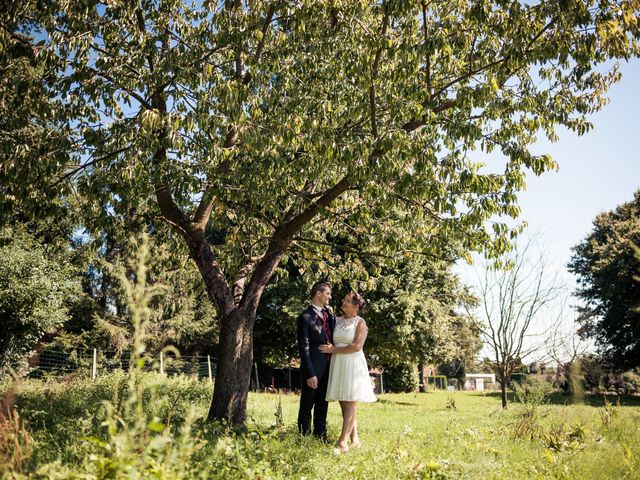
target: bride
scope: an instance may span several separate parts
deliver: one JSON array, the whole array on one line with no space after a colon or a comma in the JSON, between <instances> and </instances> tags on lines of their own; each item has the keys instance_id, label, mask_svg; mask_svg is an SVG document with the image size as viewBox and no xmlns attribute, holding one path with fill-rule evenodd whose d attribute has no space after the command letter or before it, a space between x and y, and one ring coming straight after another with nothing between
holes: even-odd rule
<instances>
[{"instance_id":1,"label":"bride","mask_svg":"<svg viewBox=\"0 0 640 480\"><path fill-rule=\"evenodd\" d=\"M360 447L360 442L358 436L356 414L356 402L376 402L365 357L362 349L366 339L368 330L364 319L358 315L365 305L364 297L355 292L351 292L344 297L342 304L343 317L337 317L333 337L334 344L326 344L319 347L322 352L332 354L326 398L327 401L339 401L341 407L343 419L341 435L336 444L336 453L349 451L348 440L351 439L351 447Z\"/></svg>"}]
</instances>

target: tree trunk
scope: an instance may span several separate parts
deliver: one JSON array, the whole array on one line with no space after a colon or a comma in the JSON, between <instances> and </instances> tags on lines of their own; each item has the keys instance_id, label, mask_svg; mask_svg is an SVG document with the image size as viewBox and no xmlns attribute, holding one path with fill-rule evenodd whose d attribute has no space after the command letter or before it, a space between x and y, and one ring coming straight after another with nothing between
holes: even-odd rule
<instances>
[{"instance_id":1,"label":"tree trunk","mask_svg":"<svg viewBox=\"0 0 640 480\"><path fill-rule=\"evenodd\" d=\"M203 238L192 244L192 256L200 271L210 298L216 307L219 317L219 339L213 397L208 416L210 420L227 420L234 425L243 425L246 419L246 411L253 356L253 331L256 315L258 297L249 307L243 308L233 301L231 297L226 295L228 290L221 280L222 272L213 266L217 264L210 247Z\"/></svg>"},{"instance_id":2,"label":"tree trunk","mask_svg":"<svg viewBox=\"0 0 640 480\"><path fill-rule=\"evenodd\" d=\"M507 408L507 384L506 380L502 380L500 383L501 387L501 392L502 408Z\"/></svg>"},{"instance_id":3,"label":"tree trunk","mask_svg":"<svg viewBox=\"0 0 640 480\"><path fill-rule=\"evenodd\" d=\"M221 319L217 366L214 387L213 399L208 414L209 420L221 420L226 419L235 425L243 425L246 419L246 411L253 356L253 327L255 320L255 312L245 312L236 308L230 315L225 318Z\"/></svg>"},{"instance_id":4,"label":"tree trunk","mask_svg":"<svg viewBox=\"0 0 640 480\"><path fill-rule=\"evenodd\" d=\"M256 316L257 306L263 291L278 263L286 246L268 251L254 271L249 286L244 289L244 276L235 282L233 295L227 284L226 280L202 231L181 233L189 246L192 258L198 267L206 286L209 297L216 307L219 318L219 342L213 398L208 415L209 420L228 420L234 425L240 426L245 423L247 402L253 357L253 332Z\"/></svg>"}]
</instances>

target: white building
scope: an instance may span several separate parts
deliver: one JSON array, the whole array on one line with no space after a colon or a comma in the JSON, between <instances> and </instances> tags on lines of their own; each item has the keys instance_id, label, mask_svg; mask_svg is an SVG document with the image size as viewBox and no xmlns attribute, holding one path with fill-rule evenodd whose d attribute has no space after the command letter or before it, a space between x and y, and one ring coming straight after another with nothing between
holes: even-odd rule
<instances>
[{"instance_id":1,"label":"white building","mask_svg":"<svg viewBox=\"0 0 640 480\"><path fill-rule=\"evenodd\" d=\"M465 379L464 390L468 390L485 391L485 384L495 384L496 380L495 378L495 374L478 373L476 374L466 374Z\"/></svg>"}]
</instances>

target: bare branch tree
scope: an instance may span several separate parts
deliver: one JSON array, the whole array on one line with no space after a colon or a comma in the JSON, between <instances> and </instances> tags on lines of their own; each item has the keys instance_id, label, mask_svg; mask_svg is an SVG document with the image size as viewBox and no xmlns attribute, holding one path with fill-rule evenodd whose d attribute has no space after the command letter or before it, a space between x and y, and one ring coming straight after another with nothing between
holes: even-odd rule
<instances>
[{"instance_id":1,"label":"bare branch tree","mask_svg":"<svg viewBox=\"0 0 640 480\"><path fill-rule=\"evenodd\" d=\"M492 359L501 388L503 409L507 406L507 388L510 377L522 359L540 350L545 345L541 337L545 334L538 331L538 326L543 323L543 315L548 307L556 300L562 288L557 274L550 275L544 252L533 237L505 258L506 267L500 268L485 263L483 270L478 276L478 288L481 302L479 316L483 321L478 325L483 340L492 353Z\"/></svg>"},{"instance_id":2,"label":"bare branch tree","mask_svg":"<svg viewBox=\"0 0 640 480\"><path fill-rule=\"evenodd\" d=\"M564 326L560 320L549 333L545 340L546 352L546 356L560 367L564 368L565 366L574 362L584 355L593 350L593 344L580 336L578 332L579 326L575 319L570 326Z\"/></svg>"}]
</instances>

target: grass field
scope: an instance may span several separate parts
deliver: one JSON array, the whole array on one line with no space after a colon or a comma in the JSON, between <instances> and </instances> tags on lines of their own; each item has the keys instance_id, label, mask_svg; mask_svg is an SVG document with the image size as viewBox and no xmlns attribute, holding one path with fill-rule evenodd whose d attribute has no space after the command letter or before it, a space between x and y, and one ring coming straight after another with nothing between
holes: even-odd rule
<instances>
[{"instance_id":1,"label":"grass field","mask_svg":"<svg viewBox=\"0 0 640 480\"><path fill-rule=\"evenodd\" d=\"M296 395L250 394L248 429L238 433L223 425L203 422L212 391L209 383L186 379L166 379L153 374L139 375L133 383L122 372L93 382L76 380L25 381L19 388L15 401L25 429L6 422L0 432L1 478L279 478L312 479L387 478L572 479L640 479L640 401L636 398L615 398L589 397L580 405L566 405L566 397L556 395L543 405L512 403L507 410L501 410L499 395L456 392L435 392L416 394L388 394L380 396L378 403L360 406L358 417L362 448L335 457L331 447L311 438L302 438L296 433L297 399ZM337 439L340 425L339 406L331 404L329 414L329 438ZM19 458L15 456L15 445L20 445Z\"/></svg>"}]
</instances>

